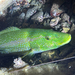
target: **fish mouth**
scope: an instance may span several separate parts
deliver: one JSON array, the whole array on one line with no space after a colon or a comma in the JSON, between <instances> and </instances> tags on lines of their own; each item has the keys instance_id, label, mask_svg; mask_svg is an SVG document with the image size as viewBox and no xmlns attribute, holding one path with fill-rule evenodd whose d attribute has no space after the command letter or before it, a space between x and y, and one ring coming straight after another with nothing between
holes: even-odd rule
<instances>
[{"instance_id":1,"label":"fish mouth","mask_svg":"<svg viewBox=\"0 0 75 75\"><path fill-rule=\"evenodd\" d=\"M71 40L71 35L69 33L69 35L66 42L64 43L69 43Z\"/></svg>"},{"instance_id":2,"label":"fish mouth","mask_svg":"<svg viewBox=\"0 0 75 75\"><path fill-rule=\"evenodd\" d=\"M61 43L61 46L66 44L70 42L71 40L71 35L69 33L68 36L66 38L65 42Z\"/></svg>"}]
</instances>

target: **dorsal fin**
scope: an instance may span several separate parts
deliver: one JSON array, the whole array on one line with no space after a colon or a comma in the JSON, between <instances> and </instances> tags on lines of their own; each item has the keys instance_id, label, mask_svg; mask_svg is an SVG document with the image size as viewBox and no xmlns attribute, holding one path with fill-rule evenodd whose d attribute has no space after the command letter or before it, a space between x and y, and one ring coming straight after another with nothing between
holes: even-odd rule
<instances>
[{"instance_id":1,"label":"dorsal fin","mask_svg":"<svg viewBox=\"0 0 75 75\"><path fill-rule=\"evenodd\" d=\"M0 32L0 35L4 33L11 32L12 31L21 30L19 28L15 27L9 27L5 29Z\"/></svg>"}]
</instances>

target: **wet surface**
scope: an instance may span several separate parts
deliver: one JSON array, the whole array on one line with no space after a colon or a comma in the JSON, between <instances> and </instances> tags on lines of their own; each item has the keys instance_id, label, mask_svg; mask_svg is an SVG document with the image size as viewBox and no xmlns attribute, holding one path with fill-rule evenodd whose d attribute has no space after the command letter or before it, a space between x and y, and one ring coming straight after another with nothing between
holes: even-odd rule
<instances>
[{"instance_id":1,"label":"wet surface","mask_svg":"<svg viewBox=\"0 0 75 75\"><path fill-rule=\"evenodd\" d=\"M0 30L2 30L8 27L15 26L19 28L39 28L52 29L56 31L67 33L70 33L72 35L72 39L70 43L61 47L57 49L55 49L51 51L41 53L33 55L32 57L30 56L26 56L23 60L30 65L38 65L44 63L52 62L53 61L62 59L71 57L75 56L75 37L74 39L75 35L75 11L74 6L75 8L75 4L74 0L67 0L65 1L63 0L63 2L59 0L58 3L55 1L57 0L51 1L48 0L44 3L43 1L45 0L31 0L31 2L29 2L30 6L24 7L26 6L19 3L20 4L19 11L16 4L16 6L12 5L9 7L7 8L7 12L6 16L1 16L0 19ZM66 75L74 75L75 73L74 68L75 70L75 59L72 59L63 61L61 60L60 62L56 62L59 66L59 64L63 65L67 65L65 66L63 66L61 71L64 72L65 72ZM5 54L0 54L0 67L5 67L10 68L8 67L13 67L13 60L18 57L20 56L11 54L3 55ZM57 4L56 6L52 8L52 7L55 2ZM68 14L67 15L62 18L62 14L63 16L64 14ZM56 17L57 19L59 16L60 20L57 21ZM66 17L67 17L67 19L63 19ZM43 12L42 14L39 12ZM35 3L32 2L34 1ZM15 10L16 8L16 12ZM10 8L11 7L11 10ZM23 13L25 14L22 14Z\"/></svg>"}]
</instances>

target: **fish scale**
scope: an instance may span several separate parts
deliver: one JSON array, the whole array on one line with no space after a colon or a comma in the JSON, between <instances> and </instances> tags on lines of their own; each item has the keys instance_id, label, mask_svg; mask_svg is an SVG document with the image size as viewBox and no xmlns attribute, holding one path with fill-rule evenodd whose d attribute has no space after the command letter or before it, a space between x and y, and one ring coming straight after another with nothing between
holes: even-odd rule
<instances>
[{"instance_id":1,"label":"fish scale","mask_svg":"<svg viewBox=\"0 0 75 75\"><path fill-rule=\"evenodd\" d=\"M8 28L0 32L0 52L5 54L10 53L16 53L17 54L19 52L25 52L23 51L27 52L27 51L31 54L39 53L42 52L50 50L55 49L70 42L71 38L71 35L69 34L58 32L54 31L50 29L38 29L34 28L36 29L32 28L30 28L20 29L15 27L12 27Z\"/></svg>"}]
</instances>

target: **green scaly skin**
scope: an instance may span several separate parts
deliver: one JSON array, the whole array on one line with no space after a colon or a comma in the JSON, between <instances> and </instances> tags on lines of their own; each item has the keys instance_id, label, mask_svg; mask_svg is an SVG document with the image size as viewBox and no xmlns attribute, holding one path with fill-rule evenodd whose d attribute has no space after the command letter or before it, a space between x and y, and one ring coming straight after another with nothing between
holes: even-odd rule
<instances>
[{"instance_id":1,"label":"green scaly skin","mask_svg":"<svg viewBox=\"0 0 75 75\"><path fill-rule=\"evenodd\" d=\"M29 28L23 29L19 29L15 27L9 27L11 28L7 28L7 29L0 32L0 52L3 53L7 54L8 53L16 53L16 55L19 51L19 53L23 52L23 53L27 52L28 53L29 52L31 54L40 53L41 52L50 50L55 49L70 42L71 38L71 35L69 34L58 32L48 29L35 29Z\"/></svg>"}]
</instances>

